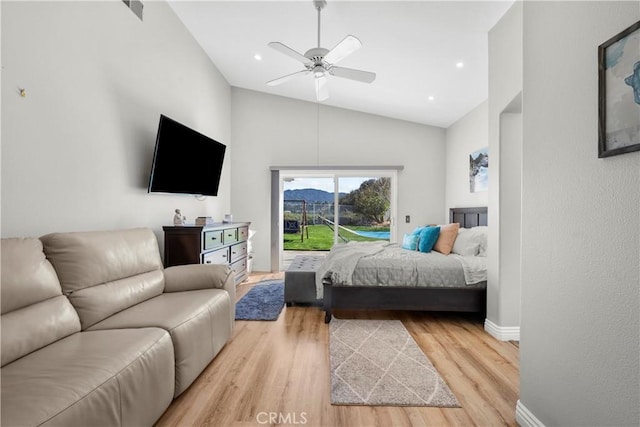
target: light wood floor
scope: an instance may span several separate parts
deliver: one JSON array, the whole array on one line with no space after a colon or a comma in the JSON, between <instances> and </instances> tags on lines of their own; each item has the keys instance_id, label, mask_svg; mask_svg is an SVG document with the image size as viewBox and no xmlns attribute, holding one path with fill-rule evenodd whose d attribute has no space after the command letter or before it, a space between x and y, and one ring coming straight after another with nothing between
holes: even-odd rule
<instances>
[{"instance_id":1,"label":"light wood floor","mask_svg":"<svg viewBox=\"0 0 640 427\"><path fill-rule=\"evenodd\" d=\"M462 408L342 406L330 405L329 398L328 326L323 322L324 314L318 307L285 307L277 321L237 321L233 337L189 389L176 399L157 423L157 427L168 426L236 426L293 425L338 427L381 426L515 426L515 408L519 393L518 343L497 341L483 330L483 319L463 315L397 312L336 312L337 317L400 319L449 386L460 402ZM241 298L259 279L283 278L283 273L271 274L253 273L247 281L237 287L237 299Z\"/></svg>"}]
</instances>

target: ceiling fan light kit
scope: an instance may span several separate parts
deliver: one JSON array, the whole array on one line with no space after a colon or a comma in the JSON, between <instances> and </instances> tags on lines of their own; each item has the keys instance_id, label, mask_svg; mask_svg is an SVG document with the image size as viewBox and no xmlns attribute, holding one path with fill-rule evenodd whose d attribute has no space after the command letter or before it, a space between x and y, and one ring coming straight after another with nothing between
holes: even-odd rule
<instances>
[{"instance_id":1,"label":"ceiling fan light kit","mask_svg":"<svg viewBox=\"0 0 640 427\"><path fill-rule=\"evenodd\" d=\"M272 48L302 63L305 69L277 78L266 83L270 86L275 86L283 83L295 77L309 74L313 74L315 80L316 100L321 101L328 99L327 75L368 83L372 83L376 79L376 74L372 72L337 66L335 64L361 47L363 45L358 38L352 35L348 35L331 50L321 47L320 36L321 11L326 5L326 0L314 0L313 2L318 14L318 46L310 49L303 55L291 48L279 42L271 42L267 44Z\"/></svg>"}]
</instances>

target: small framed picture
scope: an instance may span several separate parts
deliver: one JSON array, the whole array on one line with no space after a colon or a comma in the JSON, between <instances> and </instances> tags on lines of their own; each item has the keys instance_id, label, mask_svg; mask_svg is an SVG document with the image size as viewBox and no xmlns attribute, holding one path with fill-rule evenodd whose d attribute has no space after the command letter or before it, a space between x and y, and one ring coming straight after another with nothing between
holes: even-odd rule
<instances>
[{"instance_id":1,"label":"small framed picture","mask_svg":"<svg viewBox=\"0 0 640 427\"><path fill-rule=\"evenodd\" d=\"M489 164L488 151L488 147L486 147L470 154L469 159L469 174L470 192L472 193L484 191L488 191L488 168Z\"/></svg>"},{"instance_id":2,"label":"small framed picture","mask_svg":"<svg viewBox=\"0 0 640 427\"><path fill-rule=\"evenodd\" d=\"M599 138L598 157L602 158L640 150L640 20L602 44L598 48L599 78Z\"/></svg>"}]
</instances>

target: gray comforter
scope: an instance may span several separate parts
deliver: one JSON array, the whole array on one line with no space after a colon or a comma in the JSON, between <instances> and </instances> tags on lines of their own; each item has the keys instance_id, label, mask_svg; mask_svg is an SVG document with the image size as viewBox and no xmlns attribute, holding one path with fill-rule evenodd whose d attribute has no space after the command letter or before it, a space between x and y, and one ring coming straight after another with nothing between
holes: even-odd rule
<instances>
[{"instance_id":1,"label":"gray comforter","mask_svg":"<svg viewBox=\"0 0 640 427\"><path fill-rule=\"evenodd\" d=\"M451 287L484 286L486 281L486 257L465 257L453 254L445 255L434 251L427 253L404 250L399 245L386 242L350 242L334 246L316 274L316 289L318 298L322 298L324 282L344 286L356 286Z\"/></svg>"}]
</instances>

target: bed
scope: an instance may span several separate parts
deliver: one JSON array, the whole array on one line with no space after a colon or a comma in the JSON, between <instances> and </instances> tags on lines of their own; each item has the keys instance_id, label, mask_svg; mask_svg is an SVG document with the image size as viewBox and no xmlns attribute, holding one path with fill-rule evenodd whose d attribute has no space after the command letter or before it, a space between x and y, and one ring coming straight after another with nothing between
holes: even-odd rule
<instances>
[{"instance_id":1,"label":"bed","mask_svg":"<svg viewBox=\"0 0 640 427\"><path fill-rule=\"evenodd\" d=\"M415 281L422 281L418 287L415 282L410 285L403 285L404 275L400 262L393 262L400 278L393 285L380 286L376 283L367 283L367 277L376 282L375 278L380 272L363 272L358 270L381 262L373 257L397 257L397 251L401 250L398 244L380 244L384 249L371 249L363 247L358 253L344 262L353 264L353 282L346 285L332 282L332 278L338 277L335 271L342 267L329 266L325 265L318 274L318 295L322 294L323 306L325 313L325 323L329 323L332 317L333 310L341 309L350 310L398 310L471 312L484 315L486 311L486 278L482 281L470 285L464 282L466 278L466 267L461 283L459 272L457 278L442 279L438 269L434 271L433 279L424 279L424 275ZM475 208L451 208L449 223L459 223L461 228L469 229L474 227L487 225L487 207ZM449 266L465 264L456 260L464 258L454 254L450 255L434 254L429 258L444 260L444 264ZM415 274L411 273L412 281ZM409 254L403 254L404 259Z\"/></svg>"}]
</instances>

